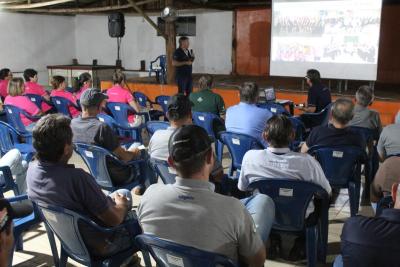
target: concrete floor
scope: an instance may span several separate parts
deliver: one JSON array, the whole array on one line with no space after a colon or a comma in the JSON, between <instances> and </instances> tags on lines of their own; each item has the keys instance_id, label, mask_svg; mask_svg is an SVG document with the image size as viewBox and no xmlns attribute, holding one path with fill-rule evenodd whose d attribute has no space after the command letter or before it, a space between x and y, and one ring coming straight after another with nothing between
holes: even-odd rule
<instances>
[{"instance_id":1,"label":"concrete floor","mask_svg":"<svg viewBox=\"0 0 400 267\"><path fill-rule=\"evenodd\" d=\"M42 266L54 266L49 243L43 223L25 234L24 235L24 250L20 252L14 252L13 266L23 267ZM349 213L348 198L345 191L339 197L345 205L339 203L335 208L331 208L329 213L330 225L329 224L328 251L327 264L318 266L331 266L332 263L336 255L340 253L340 236L344 222L350 215ZM286 262L282 260L273 261L267 260L265 266L277 267L292 266L307 266L305 261L296 263L290 262ZM85 169L87 169L84 163L78 155L74 154L71 160L75 165ZM364 215L371 216L372 214L372 209L368 206L362 206L360 209L360 213ZM227 171L229 164L229 160L225 155L224 158L223 165ZM83 266L69 259L68 266ZM135 196L133 200L136 207L140 201L140 197Z\"/></svg>"}]
</instances>

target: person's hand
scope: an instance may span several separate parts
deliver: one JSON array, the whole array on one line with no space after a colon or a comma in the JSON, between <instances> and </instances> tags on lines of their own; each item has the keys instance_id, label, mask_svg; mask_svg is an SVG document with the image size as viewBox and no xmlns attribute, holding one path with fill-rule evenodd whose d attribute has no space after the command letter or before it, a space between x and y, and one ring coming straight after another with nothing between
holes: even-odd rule
<instances>
[{"instance_id":1,"label":"person's hand","mask_svg":"<svg viewBox=\"0 0 400 267\"><path fill-rule=\"evenodd\" d=\"M117 205L129 206L128 205L128 199L124 196L118 193L116 194L115 195L114 200Z\"/></svg>"},{"instance_id":2,"label":"person's hand","mask_svg":"<svg viewBox=\"0 0 400 267\"><path fill-rule=\"evenodd\" d=\"M188 65L192 65L194 63L191 61L187 61L186 64Z\"/></svg>"},{"instance_id":3,"label":"person's hand","mask_svg":"<svg viewBox=\"0 0 400 267\"><path fill-rule=\"evenodd\" d=\"M141 153L139 148L135 147L135 148L128 149L128 151L134 154L134 158L136 158L140 156L140 152Z\"/></svg>"}]
</instances>

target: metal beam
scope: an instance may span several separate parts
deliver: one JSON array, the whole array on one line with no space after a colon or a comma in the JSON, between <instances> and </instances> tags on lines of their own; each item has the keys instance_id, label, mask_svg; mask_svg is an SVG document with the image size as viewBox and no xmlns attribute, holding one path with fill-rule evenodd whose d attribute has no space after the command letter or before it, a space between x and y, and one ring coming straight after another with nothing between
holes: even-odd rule
<instances>
[{"instance_id":1,"label":"metal beam","mask_svg":"<svg viewBox=\"0 0 400 267\"><path fill-rule=\"evenodd\" d=\"M55 0L51 1L43 2L38 3L21 5L1 5L2 10L3 9L10 10L14 10L29 9L38 8L42 7L49 6L66 3L76 1L74 0Z\"/></svg>"},{"instance_id":2,"label":"metal beam","mask_svg":"<svg viewBox=\"0 0 400 267\"><path fill-rule=\"evenodd\" d=\"M128 1L133 9L141 15L142 15L145 20L162 36L166 39L168 38L167 36L158 26L135 2L136 1L130 0L128 0Z\"/></svg>"}]
</instances>

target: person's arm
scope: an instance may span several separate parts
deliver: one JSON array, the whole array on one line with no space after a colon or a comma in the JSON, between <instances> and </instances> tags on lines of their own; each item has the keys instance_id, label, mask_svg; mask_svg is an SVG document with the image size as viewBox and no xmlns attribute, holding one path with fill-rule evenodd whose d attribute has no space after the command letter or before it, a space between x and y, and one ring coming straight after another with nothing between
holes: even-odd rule
<instances>
[{"instance_id":1,"label":"person's arm","mask_svg":"<svg viewBox=\"0 0 400 267\"><path fill-rule=\"evenodd\" d=\"M301 153L307 153L309 149L309 148L306 143L305 141L301 147Z\"/></svg>"},{"instance_id":2,"label":"person's arm","mask_svg":"<svg viewBox=\"0 0 400 267\"><path fill-rule=\"evenodd\" d=\"M250 267L259 267L264 266L264 265L266 258L266 249L264 245L257 251L257 253L250 257L244 258L243 259L248 265Z\"/></svg>"},{"instance_id":3,"label":"person's arm","mask_svg":"<svg viewBox=\"0 0 400 267\"><path fill-rule=\"evenodd\" d=\"M306 113L315 113L316 109L316 107L314 106L307 106L300 109L300 110L304 111Z\"/></svg>"},{"instance_id":4,"label":"person's arm","mask_svg":"<svg viewBox=\"0 0 400 267\"><path fill-rule=\"evenodd\" d=\"M131 150L127 150L120 146L119 146L112 152L121 160L127 162L135 159L139 157L140 153L140 150L136 148Z\"/></svg>"},{"instance_id":5,"label":"person's arm","mask_svg":"<svg viewBox=\"0 0 400 267\"><path fill-rule=\"evenodd\" d=\"M180 61L173 60L172 65L176 67L179 67L187 65L192 65L192 61L184 61L180 62Z\"/></svg>"},{"instance_id":6,"label":"person's arm","mask_svg":"<svg viewBox=\"0 0 400 267\"><path fill-rule=\"evenodd\" d=\"M129 102L129 104L135 111L139 113L141 111L140 108L139 103L138 105L137 101L133 100Z\"/></svg>"},{"instance_id":7,"label":"person's arm","mask_svg":"<svg viewBox=\"0 0 400 267\"><path fill-rule=\"evenodd\" d=\"M128 212L128 200L124 196L117 194L116 195L114 201L115 201L115 205L110 205L110 207L102 213L98 215L98 217L102 222L108 226L112 227L120 225L124 220Z\"/></svg>"}]
</instances>

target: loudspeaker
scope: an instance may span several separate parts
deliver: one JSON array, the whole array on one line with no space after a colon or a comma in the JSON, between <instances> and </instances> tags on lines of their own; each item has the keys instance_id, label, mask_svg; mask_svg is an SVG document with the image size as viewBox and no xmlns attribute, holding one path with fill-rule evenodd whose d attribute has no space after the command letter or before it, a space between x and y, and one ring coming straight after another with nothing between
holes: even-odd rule
<instances>
[{"instance_id":1,"label":"loudspeaker","mask_svg":"<svg viewBox=\"0 0 400 267\"><path fill-rule=\"evenodd\" d=\"M108 16L108 24L109 36L115 38L119 38L124 36L125 32L125 22L124 15L121 13L113 13Z\"/></svg>"}]
</instances>

